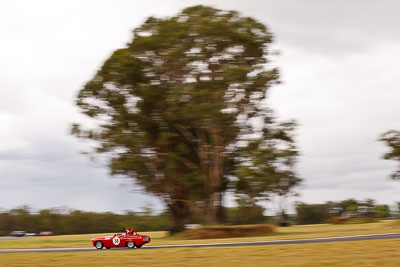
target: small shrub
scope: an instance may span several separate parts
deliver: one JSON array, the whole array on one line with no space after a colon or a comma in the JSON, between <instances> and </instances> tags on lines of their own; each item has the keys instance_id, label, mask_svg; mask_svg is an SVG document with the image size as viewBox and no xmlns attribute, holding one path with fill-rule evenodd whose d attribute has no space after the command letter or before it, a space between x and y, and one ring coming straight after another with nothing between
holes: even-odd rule
<instances>
[{"instance_id":1,"label":"small shrub","mask_svg":"<svg viewBox=\"0 0 400 267\"><path fill-rule=\"evenodd\" d=\"M345 220L342 218L338 216L334 216L330 218L330 223L333 224L339 224L344 223Z\"/></svg>"},{"instance_id":2,"label":"small shrub","mask_svg":"<svg viewBox=\"0 0 400 267\"><path fill-rule=\"evenodd\" d=\"M274 226L265 224L261 225L251 225L229 226L212 226L189 230L180 237L183 239L207 239L222 238L241 237L262 235L274 232Z\"/></svg>"}]
</instances>

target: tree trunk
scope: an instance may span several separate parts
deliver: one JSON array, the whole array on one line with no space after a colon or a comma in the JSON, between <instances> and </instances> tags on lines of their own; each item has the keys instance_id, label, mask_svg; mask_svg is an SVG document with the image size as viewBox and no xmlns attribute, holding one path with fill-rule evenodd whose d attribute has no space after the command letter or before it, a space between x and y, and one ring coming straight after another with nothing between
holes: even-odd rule
<instances>
[{"instance_id":1,"label":"tree trunk","mask_svg":"<svg viewBox=\"0 0 400 267\"><path fill-rule=\"evenodd\" d=\"M215 192L211 192L208 196L207 202L207 206L206 215L207 224L215 224L218 222L217 219L217 207L215 204Z\"/></svg>"},{"instance_id":2,"label":"tree trunk","mask_svg":"<svg viewBox=\"0 0 400 267\"><path fill-rule=\"evenodd\" d=\"M175 201L168 205L170 211L171 211L173 218L173 226L170 230L171 233L176 233L181 232L185 230L185 224L189 223L190 215L190 208L187 202L176 200Z\"/></svg>"},{"instance_id":3,"label":"tree trunk","mask_svg":"<svg viewBox=\"0 0 400 267\"><path fill-rule=\"evenodd\" d=\"M198 150L197 150L200 163L199 165L200 175L202 177L205 196L205 217L207 224L217 224L221 215L222 195L220 191L223 173L224 157L224 151L225 149L221 132L218 126L215 126L208 131L204 129L198 128L196 130L196 142L198 146Z\"/></svg>"},{"instance_id":4,"label":"tree trunk","mask_svg":"<svg viewBox=\"0 0 400 267\"><path fill-rule=\"evenodd\" d=\"M223 199L224 193L222 192L218 192L218 200L220 204L217 208L217 219L218 223L225 223L227 218L226 217L226 213L222 201L223 203Z\"/></svg>"},{"instance_id":5,"label":"tree trunk","mask_svg":"<svg viewBox=\"0 0 400 267\"><path fill-rule=\"evenodd\" d=\"M207 197L208 195L207 204L207 224L214 224L218 223L219 213L222 206L222 196L220 191L223 173L224 155L223 156L224 147L219 145L215 145L213 153L213 161L210 165L207 187ZM221 139L217 131L214 131L213 137L216 144L221 144Z\"/></svg>"},{"instance_id":6,"label":"tree trunk","mask_svg":"<svg viewBox=\"0 0 400 267\"><path fill-rule=\"evenodd\" d=\"M191 213L191 203L187 194L187 189L176 185L171 185L173 188L173 194L170 195L168 200L167 205L173 217L173 225L171 230L170 228L170 233L176 233L181 232L185 230L185 226L189 221Z\"/></svg>"}]
</instances>

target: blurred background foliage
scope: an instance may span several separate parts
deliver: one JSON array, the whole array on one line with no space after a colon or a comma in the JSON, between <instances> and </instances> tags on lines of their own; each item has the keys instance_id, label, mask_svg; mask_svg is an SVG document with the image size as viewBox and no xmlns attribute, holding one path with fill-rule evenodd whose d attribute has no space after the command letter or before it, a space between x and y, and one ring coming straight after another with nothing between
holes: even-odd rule
<instances>
[{"instance_id":1,"label":"blurred background foliage","mask_svg":"<svg viewBox=\"0 0 400 267\"><path fill-rule=\"evenodd\" d=\"M79 211L81 210L51 209L44 209L37 212L32 212L28 206L24 206L6 212L0 213L0 235L8 235L11 231L18 230L34 233L38 233L42 231L51 231L56 234L73 234L96 233L108 233L113 232L117 233L124 232L124 229L129 226L134 226L137 231L148 231L167 230L171 228L171 216L166 212L156 215L152 214L150 211L144 212L138 212L128 211L123 214L117 214L109 212L102 213Z\"/></svg>"},{"instance_id":2,"label":"blurred background foliage","mask_svg":"<svg viewBox=\"0 0 400 267\"><path fill-rule=\"evenodd\" d=\"M400 131L396 130L389 130L381 135L380 140L381 141L385 143L389 148L391 150L385 154L384 154L383 158L387 160L395 160L399 166L397 170L396 170L391 174L391 178L395 180L400 180Z\"/></svg>"},{"instance_id":3,"label":"blurred background foliage","mask_svg":"<svg viewBox=\"0 0 400 267\"><path fill-rule=\"evenodd\" d=\"M329 201L324 204L316 204L296 203L296 212L295 223L300 224L336 223L357 222L371 222L375 219L398 218L400 209L400 202L397 203L397 207L390 208L388 205L376 204L374 200L370 199L359 201L353 199L349 199L337 202Z\"/></svg>"},{"instance_id":4,"label":"blurred background foliage","mask_svg":"<svg viewBox=\"0 0 400 267\"><path fill-rule=\"evenodd\" d=\"M279 70L270 63L272 35L266 26L249 17L245 17L234 11L224 11L205 6L194 6L185 9L175 16L162 19L151 17L133 31L133 39L126 47L115 51L86 85L79 91L76 102L83 113L96 121L97 127L88 129L83 125L76 124L72 126L72 134L95 145L94 154L105 154L110 158L109 167L111 174L132 178L148 192L162 199L173 219L174 231L181 231L196 213L201 213L208 224L223 223L227 219L226 210L223 206L225 194L228 190L236 194L240 202L237 212L248 218L260 219L255 214L261 210L259 202L270 200L271 196L289 197L301 181L294 169L299 153L294 141L295 121L279 122L267 105L268 89L279 82Z\"/></svg>"},{"instance_id":5,"label":"blurred background foliage","mask_svg":"<svg viewBox=\"0 0 400 267\"><path fill-rule=\"evenodd\" d=\"M0 235L8 235L11 231L18 230L35 233L43 231L51 231L57 234L113 233L119 233L129 226L134 226L137 231L170 231L174 226L174 221L171 213L167 210L159 214L155 214L150 207L144 207L141 212L127 211L122 214L117 214L109 212L100 213L66 209L62 208L45 209L33 212L29 206L23 206L7 211L0 212ZM286 225L295 224L345 223L356 223L373 222L379 219L400 218L400 202L397 203L397 207L391 207L381 204L376 204L374 200L370 199L359 201L351 199L336 202L329 201L323 204L296 203L296 214L286 214ZM258 205L248 205L248 203L239 201L239 205L235 207L224 207L224 219L221 223L229 225L260 224L270 223L278 225L282 223L281 215L271 216L264 215L265 209ZM208 224L202 213L193 213L187 222L193 224Z\"/></svg>"}]
</instances>

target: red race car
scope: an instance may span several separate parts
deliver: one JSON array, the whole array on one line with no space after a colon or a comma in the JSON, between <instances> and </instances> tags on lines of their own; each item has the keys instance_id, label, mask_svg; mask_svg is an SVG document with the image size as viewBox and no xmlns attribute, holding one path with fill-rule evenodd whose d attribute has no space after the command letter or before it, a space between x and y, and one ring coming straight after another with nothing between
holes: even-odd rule
<instances>
[{"instance_id":1,"label":"red race car","mask_svg":"<svg viewBox=\"0 0 400 267\"><path fill-rule=\"evenodd\" d=\"M95 238L92 239L93 246L100 250L104 247L109 250L111 247L127 247L132 249L136 246L137 248L141 248L144 244L149 243L151 239L148 235L139 235L132 226L125 229L125 234L114 234L114 236L110 236Z\"/></svg>"}]
</instances>

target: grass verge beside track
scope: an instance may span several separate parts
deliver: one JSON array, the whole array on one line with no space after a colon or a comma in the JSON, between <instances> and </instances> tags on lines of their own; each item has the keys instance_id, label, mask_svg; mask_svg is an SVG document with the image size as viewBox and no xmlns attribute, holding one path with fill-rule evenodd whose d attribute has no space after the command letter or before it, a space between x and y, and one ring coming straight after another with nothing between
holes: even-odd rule
<instances>
[{"instance_id":1,"label":"grass verge beside track","mask_svg":"<svg viewBox=\"0 0 400 267\"><path fill-rule=\"evenodd\" d=\"M152 239L152 242L145 246L158 245L193 244L234 242L248 242L274 240L301 239L308 238L331 237L339 236L360 235L391 233L395 232L400 233L400 221L381 221L376 223L358 224L328 225L329 224L313 225L299 225L288 227L277 227L275 233L254 237L229 238L217 239L189 240L181 240L167 236L167 232L148 232ZM84 235L71 235L44 237L37 237L12 240L8 240L0 241L0 249L39 248L68 248L91 247L91 238L112 234L86 234Z\"/></svg>"},{"instance_id":2,"label":"grass verge beside track","mask_svg":"<svg viewBox=\"0 0 400 267\"><path fill-rule=\"evenodd\" d=\"M358 266L398 266L400 259L400 239L379 240L310 244L245 247L219 248L190 248L147 250L136 249L132 250L116 251L104 250L97 253L90 252L70 253L52 253L0 254L0 261L3 266L49 266L53 267L62 266L136 266L140 265L147 266L271 266Z\"/></svg>"}]
</instances>

